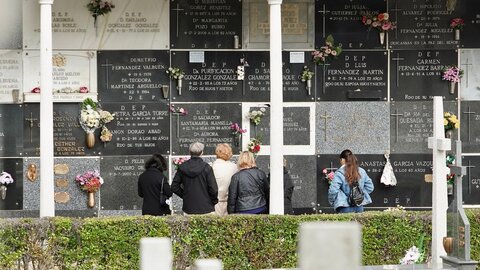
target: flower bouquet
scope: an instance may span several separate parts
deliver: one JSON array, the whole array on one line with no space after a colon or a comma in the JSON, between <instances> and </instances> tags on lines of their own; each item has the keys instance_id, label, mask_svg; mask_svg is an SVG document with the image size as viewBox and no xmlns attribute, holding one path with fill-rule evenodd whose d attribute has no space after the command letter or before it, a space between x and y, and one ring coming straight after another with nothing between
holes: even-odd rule
<instances>
[{"instance_id":1,"label":"flower bouquet","mask_svg":"<svg viewBox=\"0 0 480 270\"><path fill-rule=\"evenodd\" d=\"M247 118L256 126L260 124L262 117L266 115L266 109L262 107L258 110L254 110L247 113Z\"/></svg>"},{"instance_id":2,"label":"flower bouquet","mask_svg":"<svg viewBox=\"0 0 480 270\"><path fill-rule=\"evenodd\" d=\"M445 112L444 115L444 128L446 133L455 129L457 129L460 127L460 123L456 115L450 112ZM445 135L447 136L445 137L450 138L447 134Z\"/></svg>"},{"instance_id":3,"label":"flower bouquet","mask_svg":"<svg viewBox=\"0 0 480 270\"><path fill-rule=\"evenodd\" d=\"M79 185L80 189L88 193L88 201L87 205L92 209L95 205L94 195L100 188L102 184L103 186L104 181L102 177L101 178L98 171L88 171L84 173L77 175L75 179L75 182Z\"/></svg>"},{"instance_id":4,"label":"flower bouquet","mask_svg":"<svg viewBox=\"0 0 480 270\"><path fill-rule=\"evenodd\" d=\"M189 112L185 109L181 107L174 107L176 106L172 104L169 109L171 113L176 114L183 116L187 115L188 113Z\"/></svg>"},{"instance_id":5,"label":"flower bouquet","mask_svg":"<svg viewBox=\"0 0 480 270\"><path fill-rule=\"evenodd\" d=\"M166 71L166 72L172 80L173 79L177 80L177 88L179 92L179 95L181 95L182 81L182 80L184 76L184 72L179 68L177 68L169 67Z\"/></svg>"},{"instance_id":6,"label":"flower bouquet","mask_svg":"<svg viewBox=\"0 0 480 270\"><path fill-rule=\"evenodd\" d=\"M303 69L301 76L301 80L302 82L306 82L307 85L306 86L308 93L308 95L311 95L311 80L314 74L314 72L310 71L310 69L306 66L304 66Z\"/></svg>"},{"instance_id":7,"label":"flower bouquet","mask_svg":"<svg viewBox=\"0 0 480 270\"><path fill-rule=\"evenodd\" d=\"M241 58L240 60L240 64L241 65L237 66L236 75L237 73L237 80L244 80L245 72L245 67L249 67L249 65L245 58Z\"/></svg>"},{"instance_id":8,"label":"flower bouquet","mask_svg":"<svg viewBox=\"0 0 480 270\"><path fill-rule=\"evenodd\" d=\"M98 16L107 14L112 11L112 10L115 6L111 2L104 0L89 0L91 1L87 4L87 8L91 13L91 14L94 18L94 25L96 29L97 24L96 24Z\"/></svg>"},{"instance_id":9,"label":"flower bouquet","mask_svg":"<svg viewBox=\"0 0 480 270\"><path fill-rule=\"evenodd\" d=\"M454 94L456 85L460 80L463 76L464 73L463 70L454 65L452 66L447 66L443 71L442 79L450 82L450 91L449 89L450 94Z\"/></svg>"},{"instance_id":10,"label":"flower bouquet","mask_svg":"<svg viewBox=\"0 0 480 270\"><path fill-rule=\"evenodd\" d=\"M417 246L413 246L408 250L407 251L404 257L400 260L400 264L403 265L420 263L424 262L425 258L425 253L424 240L425 236L423 233L418 240Z\"/></svg>"},{"instance_id":11,"label":"flower bouquet","mask_svg":"<svg viewBox=\"0 0 480 270\"><path fill-rule=\"evenodd\" d=\"M328 183L330 185L334 178L334 172L335 171L331 170L330 171L326 168L325 167L322 171L323 175L324 173L324 178Z\"/></svg>"},{"instance_id":12,"label":"flower bouquet","mask_svg":"<svg viewBox=\"0 0 480 270\"><path fill-rule=\"evenodd\" d=\"M14 182L14 180L10 174L6 172L2 172L0 175L0 196L2 200L5 200L6 196L7 187L6 186Z\"/></svg>"},{"instance_id":13,"label":"flower bouquet","mask_svg":"<svg viewBox=\"0 0 480 270\"><path fill-rule=\"evenodd\" d=\"M234 145L238 147L240 143L240 139L241 135L247 131L246 129L242 129L239 125L239 124L235 122L230 125L230 127L231 131L234 138L233 137L234 143Z\"/></svg>"},{"instance_id":14,"label":"flower bouquet","mask_svg":"<svg viewBox=\"0 0 480 270\"><path fill-rule=\"evenodd\" d=\"M460 40L460 31L464 29L463 28L465 24L464 19L460 18L453 18L450 23L450 27L454 30L454 34L455 40Z\"/></svg>"},{"instance_id":15,"label":"flower bouquet","mask_svg":"<svg viewBox=\"0 0 480 270\"><path fill-rule=\"evenodd\" d=\"M261 141L256 138L251 138L247 146L248 151L254 154L255 155L259 152L261 147L260 148Z\"/></svg>"},{"instance_id":16,"label":"flower bouquet","mask_svg":"<svg viewBox=\"0 0 480 270\"><path fill-rule=\"evenodd\" d=\"M172 160L172 164L173 164L176 170L178 170L180 166L181 165L188 160L190 159L187 157L178 157L180 158L175 158Z\"/></svg>"},{"instance_id":17,"label":"flower bouquet","mask_svg":"<svg viewBox=\"0 0 480 270\"><path fill-rule=\"evenodd\" d=\"M314 62L319 65L324 65L330 62L334 59L339 55L340 55L342 51L342 47L340 46L335 46L334 43L334 39L332 35L328 35L325 41L325 45L320 48L320 50L315 50L312 54L313 62Z\"/></svg>"},{"instance_id":18,"label":"flower bouquet","mask_svg":"<svg viewBox=\"0 0 480 270\"><path fill-rule=\"evenodd\" d=\"M95 144L95 140L94 133L96 129L102 127L102 133L100 138L102 142L106 142L111 141L112 134L106 127L105 125L113 120L115 115L107 111L101 109L98 103L94 101L89 97L82 102L80 106L81 108L80 113L79 122L82 128L86 133L86 144L88 148L92 148ZM108 132L109 136L105 136Z\"/></svg>"},{"instance_id":19,"label":"flower bouquet","mask_svg":"<svg viewBox=\"0 0 480 270\"><path fill-rule=\"evenodd\" d=\"M377 15L366 15L362 16L362 23L368 27L370 28L368 29L374 28L380 31L379 33L380 37L380 44L384 44L385 37L385 33L396 28L396 23L389 20L389 14L385 12L386 13L381 13Z\"/></svg>"}]
</instances>

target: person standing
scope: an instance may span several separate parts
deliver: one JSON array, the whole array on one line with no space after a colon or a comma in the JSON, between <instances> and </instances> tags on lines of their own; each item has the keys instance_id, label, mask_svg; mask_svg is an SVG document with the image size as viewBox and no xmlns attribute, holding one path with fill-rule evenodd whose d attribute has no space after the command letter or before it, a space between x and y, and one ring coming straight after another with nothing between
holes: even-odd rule
<instances>
[{"instance_id":1,"label":"person standing","mask_svg":"<svg viewBox=\"0 0 480 270\"><path fill-rule=\"evenodd\" d=\"M172 214L168 204L160 204L160 195L163 189L163 194L167 199L173 195L167 178L163 175L167 168L167 163L164 157L159 154L155 154L145 162L145 171L138 177L138 195L143 198L142 215L162 216Z\"/></svg>"},{"instance_id":2,"label":"person standing","mask_svg":"<svg viewBox=\"0 0 480 270\"><path fill-rule=\"evenodd\" d=\"M284 201L284 214L286 215L288 214L293 215L294 213L292 205L292 197L294 189L294 185L289 174L289 172L287 169L287 160L285 159L282 161L284 162L283 173L284 171L283 178ZM270 173L268 176L268 181L270 185L270 179Z\"/></svg>"},{"instance_id":3,"label":"person standing","mask_svg":"<svg viewBox=\"0 0 480 270\"><path fill-rule=\"evenodd\" d=\"M171 188L173 192L183 199L183 207L182 209L185 214L207 214L214 213L216 204L218 203L218 188L213 171L212 167L200 157L203 153L204 145L199 142L195 142L190 145L189 149L191 157L189 160L180 165L174 177Z\"/></svg>"},{"instance_id":4,"label":"person standing","mask_svg":"<svg viewBox=\"0 0 480 270\"><path fill-rule=\"evenodd\" d=\"M227 210L229 214L237 213L242 214L266 214L268 211L267 204L268 206L269 184L265 172L257 168L253 154L247 151L243 151L239 156L238 165L240 171L233 175L231 181L229 188L228 203Z\"/></svg>"},{"instance_id":5,"label":"person standing","mask_svg":"<svg viewBox=\"0 0 480 270\"><path fill-rule=\"evenodd\" d=\"M220 216L224 216L228 214L227 209L227 202L229 186L230 184L232 175L238 172L238 168L236 164L230 161L232 154L232 149L229 144L225 143L217 145L215 153L216 153L217 158L212 164L212 166L218 187L218 196L219 202L215 206L215 213Z\"/></svg>"},{"instance_id":6,"label":"person standing","mask_svg":"<svg viewBox=\"0 0 480 270\"><path fill-rule=\"evenodd\" d=\"M350 150L346 149L340 153L340 159L341 167L335 172L334 177L330 185L328 192L328 201L334 208L337 213L363 212L363 206L371 203L372 200L369 194L373 192L374 188L373 182L364 169L358 166L358 161L355 155ZM350 205L349 200L349 194L355 181L363 192L364 196L362 203L359 206L355 205Z\"/></svg>"}]
</instances>

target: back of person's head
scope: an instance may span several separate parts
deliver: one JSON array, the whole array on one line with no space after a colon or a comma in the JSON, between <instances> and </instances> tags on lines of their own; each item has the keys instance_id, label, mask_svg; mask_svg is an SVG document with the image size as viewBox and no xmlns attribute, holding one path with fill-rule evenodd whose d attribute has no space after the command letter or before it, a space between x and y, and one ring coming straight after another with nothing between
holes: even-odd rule
<instances>
[{"instance_id":1,"label":"back of person's head","mask_svg":"<svg viewBox=\"0 0 480 270\"><path fill-rule=\"evenodd\" d=\"M163 172L167 170L167 162L165 158L160 154L156 153L157 154L153 154L145 163L145 169L152 168L156 168Z\"/></svg>"},{"instance_id":2,"label":"back of person's head","mask_svg":"<svg viewBox=\"0 0 480 270\"><path fill-rule=\"evenodd\" d=\"M220 143L222 144L218 144L215 151L217 158L227 161L232 157L232 149L230 145L226 143Z\"/></svg>"},{"instance_id":3,"label":"back of person's head","mask_svg":"<svg viewBox=\"0 0 480 270\"><path fill-rule=\"evenodd\" d=\"M351 184L355 181L357 181L360 179L360 175L358 171L358 161L356 157L350 150L346 149L341 152L340 157L340 158L345 160L345 177L348 183Z\"/></svg>"},{"instance_id":4,"label":"back of person's head","mask_svg":"<svg viewBox=\"0 0 480 270\"><path fill-rule=\"evenodd\" d=\"M190 145L189 150L191 156L197 156L197 157L202 155L204 148L204 144L203 144L199 142L195 142Z\"/></svg>"},{"instance_id":5,"label":"back of person's head","mask_svg":"<svg viewBox=\"0 0 480 270\"><path fill-rule=\"evenodd\" d=\"M242 169L256 167L256 164L255 159L252 153L248 151L242 151L240 155L237 164L240 169Z\"/></svg>"}]
</instances>

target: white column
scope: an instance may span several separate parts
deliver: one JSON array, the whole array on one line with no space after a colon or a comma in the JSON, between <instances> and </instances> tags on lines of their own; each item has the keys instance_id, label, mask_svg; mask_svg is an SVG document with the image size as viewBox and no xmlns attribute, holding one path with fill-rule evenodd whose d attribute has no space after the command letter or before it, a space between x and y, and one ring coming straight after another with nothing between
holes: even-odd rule
<instances>
[{"instance_id":1,"label":"white column","mask_svg":"<svg viewBox=\"0 0 480 270\"><path fill-rule=\"evenodd\" d=\"M433 137L428 137L428 147L433 151L433 178L432 201L432 262L434 269L440 269L443 262L440 256L446 256L446 253L443 247L443 237L447 236L447 213L448 203L446 173L447 175L446 164L446 151L451 149L451 139L445 139L445 134L443 120L443 98L435 95L433 102Z\"/></svg>"},{"instance_id":2,"label":"white column","mask_svg":"<svg viewBox=\"0 0 480 270\"><path fill-rule=\"evenodd\" d=\"M140 270L172 270L173 256L170 238L142 238L140 241Z\"/></svg>"},{"instance_id":3,"label":"white column","mask_svg":"<svg viewBox=\"0 0 480 270\"><path fill-rule=\"evenodd\" d=\"M54 194L54 160L53 137L53 101L52 87L53 83L52 70L52 19L51 15L53 0L38 0L41 7L41 15L40 30L41 34L40 45L40 71L41 75L40 86L41 90L40 109L40 195L40 217L51 217L55 216Z\"/></svg>"},{"instance_id":4,"label":"white column","mask_svg":"<svg viewBox=\"0 0 480 270\"><path fill-rule=\"evenodd\" d=\"M270 127L270 144L271 148L270 161L270 214L279 214L283 215L284 211L283 192L283 93L282 70L282 46L281 23L281 8L282 0L268 0L270 8L270 92L271 110Z\"/></svg>"}]
</instances>

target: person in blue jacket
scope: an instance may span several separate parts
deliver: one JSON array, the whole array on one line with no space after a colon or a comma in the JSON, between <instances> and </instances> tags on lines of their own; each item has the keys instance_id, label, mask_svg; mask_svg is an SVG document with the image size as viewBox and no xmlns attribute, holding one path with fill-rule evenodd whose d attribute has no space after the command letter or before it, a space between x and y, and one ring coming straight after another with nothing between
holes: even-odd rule
<instances>
[{"instance_id":1,"label":"person in blue jacket","mask_svg":"<svg viewBox=\"0 0 480 270\"><path fill-rule=\"evenodd\" d=\"M373 192L374 188L373 182L364 169L358 166L358 161L355 155L350 150L346 149L340 153L340 159L341 167L335 172L334 177L330 185L328 192L328 201L334 208L337 213L363 212L363 206L372 203L372 200L369 194ZM352 184L352 183L357 181L364 194L364 201L358 206L349 204L349 196Z\"/></svg>"}]
</instances>

